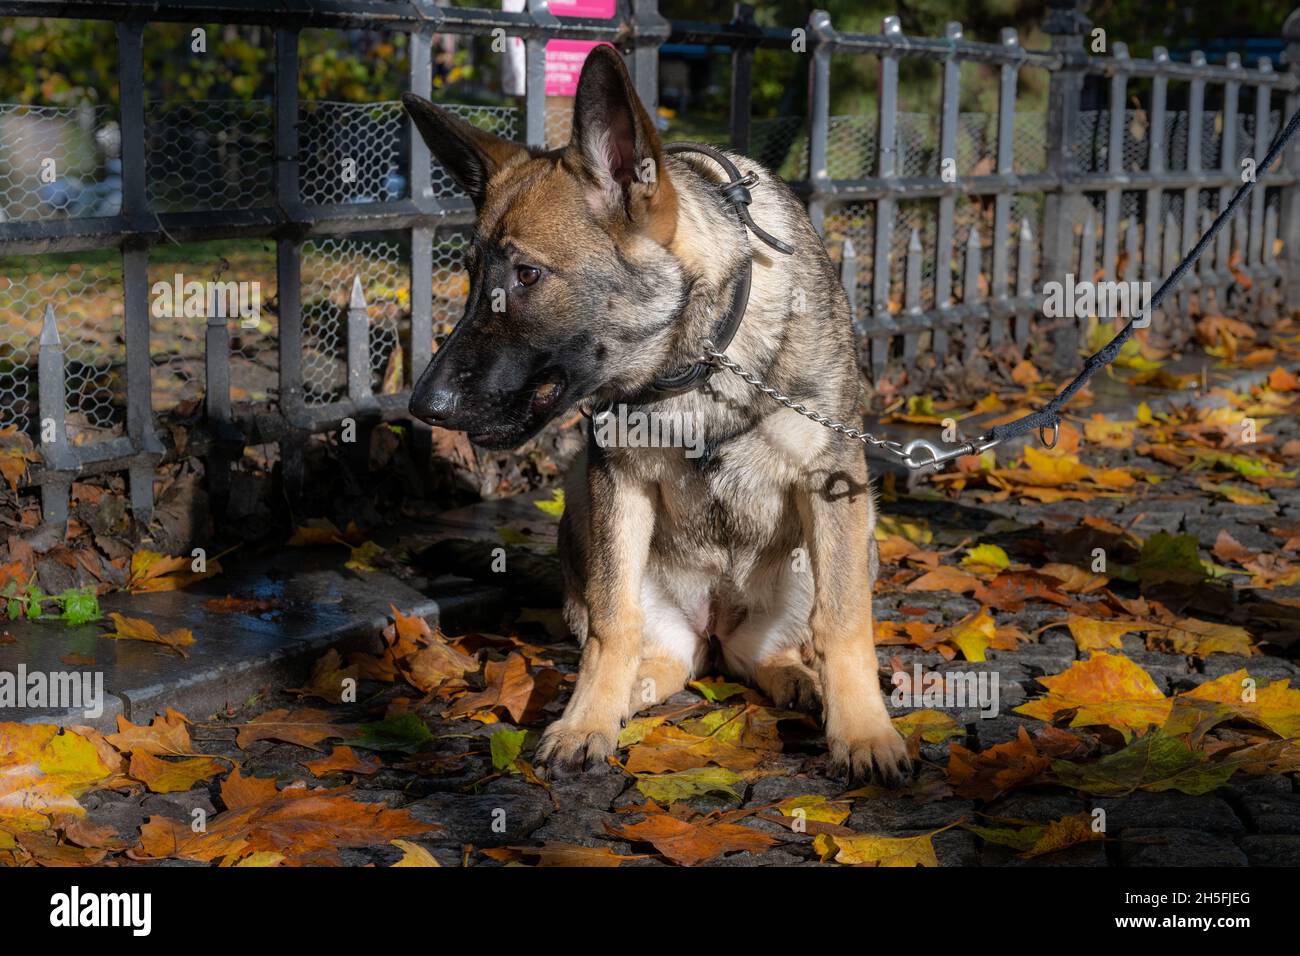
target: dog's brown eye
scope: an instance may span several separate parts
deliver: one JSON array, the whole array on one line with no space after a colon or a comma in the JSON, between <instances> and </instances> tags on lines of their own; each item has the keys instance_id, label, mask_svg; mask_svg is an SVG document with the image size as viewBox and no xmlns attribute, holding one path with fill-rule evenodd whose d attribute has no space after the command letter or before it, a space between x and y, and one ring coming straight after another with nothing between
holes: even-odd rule
<instances>
[{"instance_id":1,"label":"dog's brown eye","mask_svg":"<svg viewBox=\"0 0 1300 956\"><path fill-rule=\"evenodd\" d=\"M536 282L541 276L541 271L539 268L525 265L517 267L517 275L519 283L525 286L530 286Z\"/></svg>"}]
</instances>

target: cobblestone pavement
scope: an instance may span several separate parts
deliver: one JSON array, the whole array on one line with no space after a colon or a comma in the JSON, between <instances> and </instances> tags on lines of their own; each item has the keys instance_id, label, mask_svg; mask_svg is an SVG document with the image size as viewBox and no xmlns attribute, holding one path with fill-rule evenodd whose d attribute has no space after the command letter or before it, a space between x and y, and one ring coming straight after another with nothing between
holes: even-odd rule
<instances>
[{"instance_id":1,"label":"cobblestone pavement","mask_svg":"<svg viewBox=\"0 0 1300 956\"><path fill-rule=\"evenodd\" d=\"M1225 411L1088 431L1063 472L1039 461L1036 476L992 474L972 459L963 470L910 496L882 489L882 568L875 601L882 686L891 693L895 671L997 675L997 714L938 701L934 737L913 736L917 776L902 790L848 784L827 775L823 740L815 722L777 713L755 690L708 684L680 693L642 717L610 763L543 783L528 765L540 730L564 708L577 648L545 635L554 610L529 611L501 629L518 640L466 638L454 646L489 666L421 694L366 655L350 660L361 680L358 703L326 704L275 689L231 714L193 724L194 750L238 762L243 777L273 777L279 786L350 787L354 799L399 809L442 829L413 838L443 866L535 863L543 846L561 861L583 846L627 857L622 865L653 866L693 860L635 827L653 818L691 827L736 826L769 838L747 848L703 854L698 861L730 866L819 865L876 860L917 847L906 843L862 844L859 838L918 839L942 866L1300 865L1300 800L1296 753L1239 710L1182 735L1200 759L1230 759L1235 748L1275 741L1268 760L1245 763L1206 786L1186 785L1177 774L1087 789L1062 783L1062 735L1083 743L1064 760L1088 766L1157 731L1140 723L1129 743L1113 717L1069 727L1073 710L1064 707L1053 722L1015 711L1048 690L1042 680L1103 654L1125 657L1149 676L1160 698L1172 698L1244 669L1261 688L1283 680L1296 692L1300 588L1289 571L1300 534L1300 490L1292 474L1276 464L1300 437L1287 390L1238 397ZM322 707L331 722L353 724L413 712L433 735L398 752L380 745L366 770L313 774L304 765L330 753L330 742L310 748L270 738L236 745L238 729L275 708ZM746 731L696 764L735 771L676 800L643 783L664 774L628 770L634 750L654 740L655 717L704 738L731 717ZM151 793L141 785L91 792L80 799L95 824L111 826L129 846L151 816L190 822L196 808L213 818L228 812L220 776L182 793ZM1081 650L1066 617L1106 619L1120 612L1184 628L1116 634L1104 650ZM1241 461L1201 455L1219 442L1206 416L1222 415L1224 430L1276 399L1259 444L1231 450ZM338 863L390 865L405 852L385 838L342 849ZM957 764L971 765L1017 740L1036 742L993 774L962 776ZM935 566L966 576L937 591L913 586ZM1185 577L1187 539L1215 578ZM1203 643L1188 619L1222 625L1226 643ZM325 661L309 686L328 686L341 663ZM1293 726L1298 715L1284 695L1274 726ZM983 642L966 642L962 627L982 628L983 614L993 619ZM1092 570L1097 546L1112 564L1101 582ZM509 702L515 680L531 681L518 706ZM545 546L527 568L553 571ZM509 589L537 588L506 573ZM1080 579L1060 577L1066 564L1079 569ZM1041 501L1073 490L1079 498Z\"/></svg>"}]
</instances>

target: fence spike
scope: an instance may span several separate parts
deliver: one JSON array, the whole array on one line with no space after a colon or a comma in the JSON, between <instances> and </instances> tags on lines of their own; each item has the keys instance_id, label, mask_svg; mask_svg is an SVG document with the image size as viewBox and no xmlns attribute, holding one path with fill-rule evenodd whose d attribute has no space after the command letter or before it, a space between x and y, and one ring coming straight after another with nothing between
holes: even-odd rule
<instances>
[{"instance_id":1,"label":"fence spike","mask_svg":"<svg viewBox=\"0 0 1300 956\"><path fill-rule=\"evenodd\" d=\"M1264 229L1262 253L1264 264L1271 267L1275 265L1274 246L1278 231L1277 208L1269 205L1266 209L1264 220Z\"/></svg>"},{"instance_id":2,"label":"fence spike","mask_svg":"<svg viewBox=\"0 0 1300 956\"><path fill-rule=\"evenodd\" d=\"M363 289L359 277L355 275L346 320L348 398L357 403L367 403L372 399L369 344L370 323Z\"/></svg>"},{"instance_id":3,"label":"fence spike","mask_svg":"<svg viewBox=\"0 0 1300 956\"><path fill-rule=\"evenodd\" d=\"M1251 239L1251 234L1248 216L1244 208L1239 208L1234 218L1233 229L1235 248L1240 253L1242 265L1253 264L1249 262L1248 255Z\"/></svg>"},{"instance_id":4,"label":"fence spike","mask_svg":"<svg viewBox=\"0 0 1300 956\"><path fill-rule=\"evenodd\" d=\"M847 236L843 241L841 253L841 282L849 299L851 321L856 321L858 317L857 275L858 271L856 250L851 238Z\"/></svg>"},{"instance_id":5,"label":"fence spike","mask_svg":"<svg viewBox=\"0 0 1300 956\"><path fill-rule=\"evenodd\" d=\"M217 315L208 315L205 339L205 406L209 421L222 430L232 421L230 363L231 339L227 318ZM210 471L214 490L219 494L224 494L229 472L228 466L224 468L215 468Z\"/></svg>"},{"instance_id":6,"label":"fence spike","mask_svg":"<svg viewBox=\"0 0 1300 956\"><path fill-rule=\"evenodd\" d=\"M981 269L981 255L982 249L978 227L972 226L965 244L965 255L963 285L963 304L968 304L978 297L979 293L978 284L978 279Z\"/></svg>"},{"instance_id":7,"label":"fence spike","mask_svg":"<svg viewBox=\"0 0 1300 956\"><path fill-rule=\"evenodd\" d=\"M1091 280L1096 270L1096 234L1097 228L1095 211L1090 210L1082 229L1078 280Z\"/></svg>"},{"instance_id":8,"label":"fence spike","mask_svg":"<svg viewBox=\"0 0 1300 956\"><path fill-rule=\"evenodd\" d=\"M1125 243L1126 263L1123 277L1125 281L1134 281L1137 277L1138 243L1137 225L1135 217L1130 217L1125 234Z\"/></svg>"},{"instance_id":9,"label":"fence spike","mask_svg":"<svg viewBox=\"0 0 1300 956\"><path fill-rule=\"evenodd\" d=\"M904 308L909 313L921 313L921 276L923 249L918 228L913 227L910 234L907 250L907 259L905 273Z\"/></svg>"},{"instance_id":10,"label":"fence spike","mask_svg":"<svg viewBox=\"0 0 1300 956\"><path fill-rule=\"evenodd\" d=\"M972 226L966 245L963 281L963 307L968 310L965 317L963 351L967 361L973 359L978 349L978 334L981 320L973 311L972 306L980 298L979 283L981 268L981 245L977 226Z\"/></svg>"},{"instance_id":11,"label":"fence spike","mask_svg":"<svg viewBox=\"0 0 1300 956\"><path fill-rule=\"evenodd\" d=\"M912 366L918 354L920 341L920 331L915 320L922 314L921 280L923 251L919 230L914 226L910 233L906 256L903 309L909 318L908 325L903 334L903 359L908 368Z\"/></svg>"},{"instance_id":12,"label":"fence spike","mask_svg":"<svg viewBox=\"0 0 1300 956\"><path fill-rule=\"evenodd\" d=\"M363 289L359 275L355 276L351 291L349 308L354 310L358 309L363 310L367 310L367 305Z\"/></svg>"},{"instance_id":13,"label":"fence spike","mask_svg":"<svg viewBox=\"0 0 1300 956\"><path fill-rule=\"evenodd\" d=\"M1026 304L1032 295L1034 242L1033 231L1028 217L1022 217L1018 233L1015 295L1017 300L1015 316L1014 335L1016 341L1024 345L1029 340L1030 320L1030 307Z\"/></svg>"},{"instance_id":14,"label":"fence spike","mask_svg":"<svg viewBox=\"0 0 1300 956\"><path fill-rule=\"evenodd\" d=\"M1203 281L1208 279L1212 276L1214 269L1214 260L1217 244L1211 244L1204 252L1197 267L1201 274ZM1200 232L1203 234L1208 231L1212 223L1211 212L1207 209L1200 209Z\"/></svg>"},{"instance_id":15,"label":"fence spike","mask_svg":"<svg viewBox=\"0 0 1300 956\"><path fill-rule=\"evenodd\" d=\"M47 303L44 315L42 330L39 343L41 347L57 347L62 346L52 305Z\"/></svg>"},{"instance_id":16,"label":"fence spike","mask_svg":"<svg viewBox=\"0 0 1300 956\"><path fill-rule=\"evenodd\" d=\"M1181 256L1179 252L1180 245L1179 240L1179 229L1171 211L1166 213L1164 221L1166 256L1174 256L1172 263L1166 257L1166 271L1171 271L1177 264Z\"/></svg>"},{"instance_id":17,"label":"fence spike","mask_svg":"<svg viewBox=\"0 0 1300 956\"><path fill-rule=\"evenodd\" d=\"M1022 217L1019 233L1019 246L1017 254L1017 278L1016 293L1017 297L1025 297L1032 294L1034 237L1031 224L1028 217Z\"/></svg>"},{"instance_id":18,"label":"fence spike","mask_svg":"<svg viewBox=\"0 0 1300 956\"><path fill-rule=\"evenodd\" d=\"M52 305L47 302L38 351L37 394L38 433L42 439L40 443L46 466L52 470L68 469L76 466L67 442L66 425L67 399L66 376L66 356L57 328L57 323ZM52 426L52 440L46 441Z\"/></svg>"},{"instance_id":19,"label":"fence spike","mask_svg":"<svg viewBox=\"0 0 1300 956\"><path fill-rule=\"evenodd\" d=\"M1163 251L1163 260L1165 275L1174 269L1181 258L1179 230L1171 211L1166 213L1164 220ZM1184 313L1187 294L1185 289L1180 291L1176 290L1170 297L1164 309L1165 315Z\"/></svg>"}]
</instances>

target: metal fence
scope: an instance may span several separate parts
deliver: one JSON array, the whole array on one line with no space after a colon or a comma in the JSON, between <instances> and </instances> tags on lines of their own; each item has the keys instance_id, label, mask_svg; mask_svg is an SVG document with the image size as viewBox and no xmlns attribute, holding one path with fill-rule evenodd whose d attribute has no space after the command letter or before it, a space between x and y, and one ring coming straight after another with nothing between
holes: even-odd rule
<instances>
[{"instance_id":1,"label":"metal fence","mask_svg":"<svg viewBox=\"0 0 1300 956\"><path fill-rule=\"evenodd\" d=\"M467 290L459 260L472 210L393 103L310 100L299 97L300 46L309 32L360 28L406 34L410 90L429 96L434 38L504 31L525 43L526 89L521 108L457 106L471 122L535 146L558 145L568 130L548 108L543 79L546 42L555 38L610 41L625 51L638 92L648 105L658 97L659 48L667 42L701 44L731 60L730 119L716 138L786 169L843 272L868 373L968 362L983 345L1024 347L1037 331L1043 278L1159 279L1241 181L1241 160L1261 155L1300 99L1300 11L1288 19L1286 68L1173 60L1161 49L1149 60L1130 58L1121 42L1097 57L1084 50L1090 29L1082 0L1048 0L1048 50L1025 50L1011 29L996 44L967 41L956 23L941 38L907 37L892 16L877 34L840 33L822 11L798 27L760 27L742 3L728 25L666 21L653 0L620 0L614 19L556 18L537 0L520 13L438 6L429 0L285 0L273 8L256 0L0 0L0 16L113 20L118 52L119 105L65 110L37 104L0 105L0 256L63 256L67 267L54 276L11 269L0 282L0 424L15 423L39 439L44 462L33 471L48 521L67 520L70 482L80 475L126 471L138 520L152 512L154 469L167 451L157 414L199 408L203 413L186 451L209 456L209 478L219 492L245 446L276 446L286 487L301 485L305 442L312 433L404 416L409 387L430 359L436 335L457 319ZM1159 329L1175 345L1187 339L1189 313L1248 310L1267 319L1300 290L1300 159L1294 149L1163 311ZM144 46L152 23L259 24L273 33L273 98L263 102L148 101ZM234 241L275 284L262 320L252 325L227 316L160 319L151 313L151 290L188 243ZM807 62L808 115L751 120L751 86L757 49L780 50ZM845 58L868 58L877 69L876 115L831 115L832 90ZM899 109L899 63L932 63L938 95L934 114ZM992 66L998 78L995 112L960 111L963 65ZM1029 69L1048 76L1046 110L1021 109L1017 80ZM34 178L30 158L49 155L78 175L61 186ZM1053 330L1054 358L1073 363L1083 324ZM91 249L121 252L90 269L82 260ZM356 175L337 175L345 159Z\"/></svg>"}]
</instances>

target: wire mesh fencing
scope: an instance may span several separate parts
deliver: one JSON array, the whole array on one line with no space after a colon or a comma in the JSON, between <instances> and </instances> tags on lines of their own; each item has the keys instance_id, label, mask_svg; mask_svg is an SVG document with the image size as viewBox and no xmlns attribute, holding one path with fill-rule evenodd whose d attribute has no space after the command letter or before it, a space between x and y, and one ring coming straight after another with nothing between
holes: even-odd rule
<instances>
[{"instance_id":1,"label":"wire mesh fencing","mask_svg":"<svg viewBox=\"0 0 1300 956\"><path fill-rule=\"evenodd\" d=\"M128 470L136 512L148 516L162 419L180 414L278 464L288 485L301 481L301 441L344 421L404 418L410 387L462 312L469 285L462 264L473 207L413 131L398 101L361 83L330 91L304 81L303 42L317 33L373 30L413 92L433 96L438 36L480 37L498 29L525 40L524 95L460 103L442 91L442 103L480 129L542 149L564 146L572 119L572 99L546 95L544 46L552 39L612 42L624 49L637 91L649 107L658 96L659 48L666 42L700 44L732 61L728 129L709 134L777 170L796 185L843 276L867 374L971 360L985 347L1024 349L1047 328L1038 316L1047 277L1159 278L1217 212L1300 100L1300 36L1291 37L1286 71L1231 56L1216 66L1197 53L1178 63L1158 48L1149 59L1130 57L1121 44L1102 56L1083 49L1088 23L1076 0L1053 0L1043 26L1048 46L1026 50L1013 30L991 43L969 40L951 23L941 37L906 36L892 16L874 33L840 32L822 11L787 27L760 27L744 4L729 24L669 23L652 0L621 0L612 20L554 18L544 10L516 13L379 0L267 10L183 0L102 8L87 0L65 0L55 16L117 19L115 93L102 105L0 104L0 420L38 438L45 464L33 472L51 520L62 520L72 475ZM1177 348L1191 338L1187 314L1209 310L1275 316L1300 289L1300 167L1293 149L1163 312L1162 342ZM239 100L152 86L145 39L158 20L258 26L241 84L255 92ZM796 58L807 76L807 112L797 116L751 117L754 55L760 48ZM1088 329L1079 321L1053 331L1057 356L1070 363ZM0 0L0 18L23 16L36 0ZM979 109L960 109L964 84L983 83ZM861 109L832 108L847 81ZM57 413L57 448L40 426Z\"/></svg>"}]
</instances>

